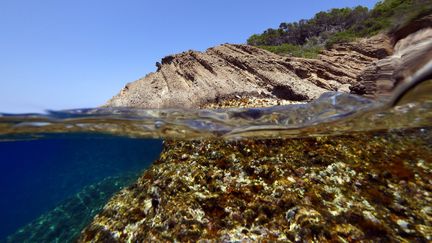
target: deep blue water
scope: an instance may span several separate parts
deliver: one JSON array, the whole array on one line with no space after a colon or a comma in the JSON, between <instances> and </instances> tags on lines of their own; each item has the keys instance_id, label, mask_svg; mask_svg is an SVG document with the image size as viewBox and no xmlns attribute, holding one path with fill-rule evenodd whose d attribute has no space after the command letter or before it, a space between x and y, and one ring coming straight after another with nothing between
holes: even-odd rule
<instances>
[{"instance_id":1,"label":"deep blue water","mask_svg":"<svg viewBox=\"0 0 432 243\"><path fill-rule=\"evenodd\" d=\"M123 176L137 175L150 165L160 154L162 147L162 142L158 140L135 139L104 135L76 134L59 134L36 140L0 142L0 241L4 240L6 236L12 234L22 227L58 206L66 204L66 208L72 208L68 200L88 186L96 184L91 189L92 193L100 192L106 188L107 192L112 194L109 184L116 180L124 184ZM79 198L85 197L85 193L89 191L88 187ZM68 230L66 225L63 230ZM106 183L99 183L105 180ZM105 195L103 191L101 195Z\"/></svg>"}]
</instances>

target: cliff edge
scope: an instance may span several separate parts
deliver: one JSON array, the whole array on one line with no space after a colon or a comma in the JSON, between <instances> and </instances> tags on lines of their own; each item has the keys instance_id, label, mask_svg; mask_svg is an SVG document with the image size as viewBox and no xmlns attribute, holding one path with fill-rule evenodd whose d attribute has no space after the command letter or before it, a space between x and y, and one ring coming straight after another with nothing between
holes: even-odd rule
<instances>
[{"instance_id":1,"label":"cliff edge","mask_svg":"<svg viewBox=\"0 0 432 243\"><path fill-rule=\"evenodd\" d=\"M204 52L190 51L164 57L157 65L157 71L149 74L143 78L128 84L115 96L107 102L106 106L113 107L161 108L198 108L204 104L215 103L228 97L251 97L266 98L281 101L309 101L318 97L323 93L329 91L342 91L349 92L348 87L356 83L357 77L372 63L387 56L392 54L393 50L390 38L384 35L379 35L372 38L364 39L351 43L336 45L333 49L322 51L317 59L310 59L282 56L252 46L227 44L211 48Z\"/></svg>"}]
</instances>

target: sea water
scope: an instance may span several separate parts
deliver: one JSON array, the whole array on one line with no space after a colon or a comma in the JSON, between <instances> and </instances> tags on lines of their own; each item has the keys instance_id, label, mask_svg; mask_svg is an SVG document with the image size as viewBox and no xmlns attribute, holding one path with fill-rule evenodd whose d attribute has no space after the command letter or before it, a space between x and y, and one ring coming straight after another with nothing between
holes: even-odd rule
<instances>
[{"instance_id":1,"label":"sea water","mask_svg":"<svg viewBox=\"0 0 432 243\"><path fill-rule=\"evenodd\" d=\"M0 216L0 237L4 240L6 236L22 231L11 241L20 242L26 239L51 241L57 238L62 239L73 238L91 219L110 197L114 193L130 183L157 158L161 150L162 144L161 140L136 139L109 135L82 133L75 133L69 134L59 133L49 135L45 134L40 138L8 139L0 142L0 153L1 157L0 170Z\"/></svg>"},{"instance_id":2,"label":"sea water","mask_svg":"<svg viewBox=\"0 0 432 243\"><path fill-rule=\"evenodd\" d=\"M418 130L429 135L432 124L432 98L422 88L421 97L411 93L392 102L388 100L380 102L357 96L334 92L324 94L321 98L309 103L266 108L205 110L162 109L148 110L125 108L83 109L63 111L49 111L43 114L0 114L0 216L0 241L19 242L66 242L76 240L82 230L102 208L112 195L132 183L158 158L163 146L162 139L189 140L210 139L234 141L244 139L294 139L325 136L335 136L375 132L400 133L406 130ZM432 161L422 161L429 165Z\"/></svg>"}]
</instances>

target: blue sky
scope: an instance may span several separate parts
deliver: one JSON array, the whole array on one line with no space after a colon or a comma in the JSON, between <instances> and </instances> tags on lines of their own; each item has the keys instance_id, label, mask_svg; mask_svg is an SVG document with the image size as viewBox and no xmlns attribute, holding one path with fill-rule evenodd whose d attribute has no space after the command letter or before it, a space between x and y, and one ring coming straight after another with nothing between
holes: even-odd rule
<instances>
[{"instance_id":1,"label":"blue sky","mask_svg":"<svg viewBox=\"0 0 432 243\"><path fill-rule=\"evenodd\" d=\"M350 7L360 5L371 7L378 1L374 0L271 0L264 1L246 0L168 0L164 1L128 0L121 1L107 0L71 0L67 1L51 0L0 0L0 112L20 113L25 112L38 112L48 109L63 109L93 107L100 105L117 93L128 82L133 81L156 69L155 62L167 55L192 49L202 51L212 46L224 43L244 43L250 35L261 32L270 27L277 28L281 22L289 22L312 17L316 12L337 7Z\"/></svg>"}]
</instances>

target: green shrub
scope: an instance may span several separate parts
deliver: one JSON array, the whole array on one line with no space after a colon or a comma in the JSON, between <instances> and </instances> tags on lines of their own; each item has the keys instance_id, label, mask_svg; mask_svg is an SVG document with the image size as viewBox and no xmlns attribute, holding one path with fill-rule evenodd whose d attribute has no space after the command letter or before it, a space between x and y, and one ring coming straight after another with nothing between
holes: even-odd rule
<instances>
[{"instance_id":1,"label":"green shrub","mask_svg":"<svg viewBox=\"0 0 432 243\"><path fill-rule=\"evenodd\" d=\"M310 58L317 58L318 55L322 48L318 46L307 47L307 48L302 46L289 44L281 44L283 45L273 46L256 46L258 47L277 54L282 55L288 55L297 57Z\"/></svg>"},{"instance_id":2,"label":"green shrub","mask_svg":"<svg viewBox=\"0 0 432 243\"><path fill-rule=\"evenodd\" d=\"M325 45L326 48L331 48L334 44L345 43L354 41L357 37L360 37L355 32L349 31L342 31L344 32L339 32L332 35L327 41Z\"/></svg>"},{"instance_id":3,"label":"green shrub","mask_svg":"<svg viewBox=\"0 0 432 243\"><path fill-rule=\"evenodd\" d=\"M383 0L378 2L372 10L363 7L332 9L326 12L322 11L316 14L312 19L289 23L281 23L278 29L268 29L261 34L252 35L247 41L248 44L258 46L262 48L278 54L302 57L316 57L323 46L329 48L335 44L340 43L350 42L360 37L368 37L383 32L390 32L395 31L410 22L421 17L432 13L432 0Z\"/></svg>"}]
</instances>

